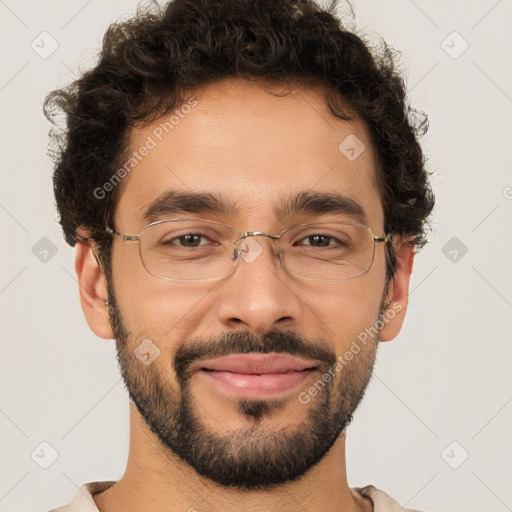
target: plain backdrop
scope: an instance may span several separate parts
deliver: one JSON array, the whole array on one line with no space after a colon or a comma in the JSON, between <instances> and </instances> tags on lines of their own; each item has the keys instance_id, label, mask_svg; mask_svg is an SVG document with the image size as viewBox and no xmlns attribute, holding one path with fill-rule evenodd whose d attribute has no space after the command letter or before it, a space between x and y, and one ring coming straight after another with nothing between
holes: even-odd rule
<instances>
[{"instance_id":1,"label":"plain backdrop","mask_svg":"<svg viewBox=\"0 0 512 512\"><path fill-rule=\"evenodd\" d=\"M357 28L377 42L380 36L402 53L411 104L429 114L430 128L422 140L437 199L430 245L416 257L407 320L398 339L380 346L374 379L348 433L348 473L350 486L377 485L404 505L423 510L461 512L500 512L512 509L512 397L510 364L512 352L512 165L512 68L510 60L512 9L511 0L355 0ZM42 99L51 90L64 85L93 63L107 25L134 12L136 1L62 0L56 1L0 0L0 70L1 154L0 220L1 230L0 303L1 318L0 397L0 512L38 512L69 503L82 483L120 478L124 470L129 445L128 400L117 366L113 341L100 340L89 331L80 307L74 268L74 250L65 244L57 220L51 183L52 165L46 153L48 125L42 114Z\"/></svg>"}]
</instances>

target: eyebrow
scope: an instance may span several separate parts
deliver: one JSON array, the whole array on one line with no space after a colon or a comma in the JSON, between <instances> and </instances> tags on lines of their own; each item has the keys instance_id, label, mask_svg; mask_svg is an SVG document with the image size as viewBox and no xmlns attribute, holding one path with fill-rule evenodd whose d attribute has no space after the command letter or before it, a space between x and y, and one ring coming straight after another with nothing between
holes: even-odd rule
<instances>
[{"instance_id":1,"label":"eyebrow","mask_svg":"<svg viewBox=\"0 0 512 512\"><path fill-rule=\"evenodd\" d=\"M241 210L237 203L222 194L214 194L206 192L196 192L168 190L147 205L143 211L142 216L144 221L150 223L170 215L187 213L192 214L217 214L228 218L241 217ZM279 204L274 206L274 214L278 220L282 221L298 214L308 214L314 216L321 216L327 214L343 215L366 225L367 217L363 207L355 200L347 196L337 193L304 191L295 195L287 196L281 195Z\"/></svg>"}]
</instances>

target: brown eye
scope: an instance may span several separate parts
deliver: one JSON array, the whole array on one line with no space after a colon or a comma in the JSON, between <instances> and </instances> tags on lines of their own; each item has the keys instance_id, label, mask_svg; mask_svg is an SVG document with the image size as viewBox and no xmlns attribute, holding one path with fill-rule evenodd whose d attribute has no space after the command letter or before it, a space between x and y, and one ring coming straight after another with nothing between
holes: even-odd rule
<instances>
[{"instance_id":1,"label":"brown eye","mask_svg":"<svg viewBox=\"0 0 512 512\"><path fill-rule=\"evenodd\" d=\"M184 247L197 247L202 244L199 243L202 238L208 238L203 235L195 234L185 234L187 235L180 236L173 239L166 243L174 243L175 240L178 240L180 245Z\"/></svg>"},{"instance_id":2,"label":"brown eye","mask_svg":"<svg viewBox=\"0 0 512 512\"><path fill-rule=\"evenodd\" d=\"M330 241L331 237L324 235L312 235L307 237L303 240L308 240L309 243L306 245L310 245L320 247L325 247L330 245Z\"/></svg>"}]
</instances>

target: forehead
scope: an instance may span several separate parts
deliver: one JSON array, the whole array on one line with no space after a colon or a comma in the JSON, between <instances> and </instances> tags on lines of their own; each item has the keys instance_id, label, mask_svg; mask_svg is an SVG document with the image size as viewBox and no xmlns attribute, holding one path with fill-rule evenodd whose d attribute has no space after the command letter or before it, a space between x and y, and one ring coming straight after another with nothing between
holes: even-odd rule
<instances>
[{"instance_id":1,"label":"forehead","mask_svg":"<svg viewBox=\"0 0 512 512\"><path fill-rule=\"evenodd\" d=\"M297 87L285 90L284 86L255 81L228 79L210 85L194 93L187 102L145 128L132 128L121 193L116 214L117 229L136 230L147 224L147 214L158 198L168 194L168 202L178 195L208 194L224 203L226 207L218 210L226 221L231 215L241 222L266 223L276 220L279 214L289 210L294 198L306 194L321 194L341 197L360 205L367 220L376 227L382 223L382 208L376 180L377 163L367 127L360 120L344 121L333 115L327 104L328 87L321 85L307 88Z\"/></svg>"}]
</instances>

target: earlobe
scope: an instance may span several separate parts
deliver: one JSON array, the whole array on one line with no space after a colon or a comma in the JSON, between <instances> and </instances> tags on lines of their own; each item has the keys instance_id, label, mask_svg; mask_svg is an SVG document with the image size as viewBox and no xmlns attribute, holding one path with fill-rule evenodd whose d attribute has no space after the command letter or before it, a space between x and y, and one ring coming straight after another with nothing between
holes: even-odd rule
<instances>
[{"instance_id":1,"label":"earlobe","mask_svg":"<svg viewBox=\"0 0 512 512\"><path fill-rule=\"evenodd\" d=\"M398 335L402 327L404 321L408 303L409 288L410 276L412 271L415 252L415 245L408 240L398 242L396 251L397 267L395 274L390 282L386 299L387 306L383 312L383 321L384 325L381 330L379 336L380 341L390 341Z\"/></svg>"},{"instance_id":2,"label":"earlobe","mask_svg":"<svg viewBox=\"0 0 512 512\"><path fill-rule=\"evenodd\" d=\"M78 277L80 298L81 305L88 324L92 331L98 336L105 339L113 339L114 335L110 323L107 303L106 305L107 292L106 279L92 248L91 244L88 242L77 241L76 247L75 264L75 269Z\"/></svg>"}]
</instances>

